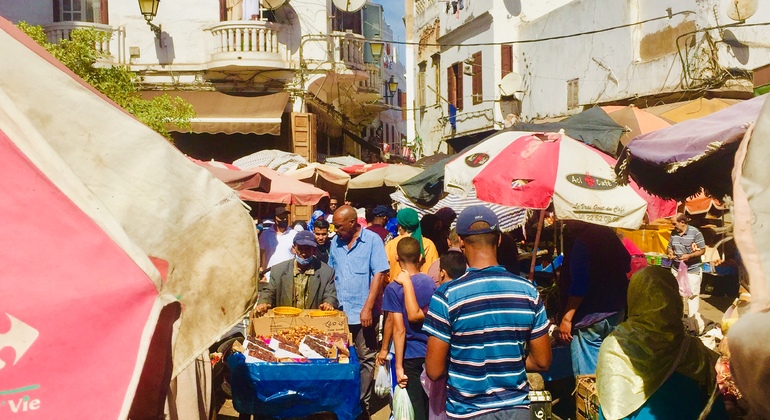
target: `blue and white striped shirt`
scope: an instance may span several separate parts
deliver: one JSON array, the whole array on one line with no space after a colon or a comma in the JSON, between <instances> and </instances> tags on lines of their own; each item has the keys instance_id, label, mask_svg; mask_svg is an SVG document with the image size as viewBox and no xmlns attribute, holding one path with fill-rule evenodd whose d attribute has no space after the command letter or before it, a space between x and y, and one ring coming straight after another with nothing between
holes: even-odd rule
<instances>
[{"instance_id":1,"label":"blue and white striped shirt","mask_svg":"<svg viewBox=\"0 0 770 420\"><path fill-rule=\"evenodd\" d=\"M525 343L547 334L548 322L544 306L534 285L525 279L507 272L501 265L480 269L469 268L465 275L439 287L432 298L423 327L424 332L450 344L450 358L448 370L447 411L449 418L462 419L529 404L525 367Z\"/></svg>"},{"instance_id":2,"label":"blue and white striped shirt","mask_svg":"<svg viewBox=\"0 0 770 420\"><path fill-rule=\"evenodd\" d=\"M698 249L705 249L705 243L703 235L697 228L688 225L686 231L682 234L675 230L672 233L670 239L669 248L673 250L673 251L677 260L679 260L683 254L689 254L694 252L693 245L694 243ZM698 257L687 259L688 272L693 273L700 272L701 266L701 258ZM674 267L678 267L678 261Z\"/></svg>"}]
</instances>

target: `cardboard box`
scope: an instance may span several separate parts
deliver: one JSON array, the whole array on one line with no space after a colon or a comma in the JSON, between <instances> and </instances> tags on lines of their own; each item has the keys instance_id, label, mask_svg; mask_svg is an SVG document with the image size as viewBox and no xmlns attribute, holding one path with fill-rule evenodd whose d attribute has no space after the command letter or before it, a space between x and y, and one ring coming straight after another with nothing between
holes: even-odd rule
<instances>
[{"instance_id":1,"label":"cardboard box","mask_svg":"<svg viewBox=\"0 0 770 420\"><path fill-rule=\"evenodd\" d=\"M598 420L599 417L598 412L599 403L596 391L596 379L595 375L579 375L576 379L576 409L577 407L576 418L579 420Z\"/></svg>"},{"instance_id":2,"label":"cardboard box","mask_svg":"<svg viewBox=\"0 0 770 420\"><path fill-rule=\"evenodd\" d=\"M344 312L338 311L336 315L324 317L312 317L308 315L312 310L304 310L297 316L276 316L271 309L264 316L250 319L249 331L251 335L258 336L270 336L283 330L298 326L311 326L328 333L344 333L348 338L348 344L351 345L350 332L348 326L347 317Z\"/></svg>"}]
</instances>

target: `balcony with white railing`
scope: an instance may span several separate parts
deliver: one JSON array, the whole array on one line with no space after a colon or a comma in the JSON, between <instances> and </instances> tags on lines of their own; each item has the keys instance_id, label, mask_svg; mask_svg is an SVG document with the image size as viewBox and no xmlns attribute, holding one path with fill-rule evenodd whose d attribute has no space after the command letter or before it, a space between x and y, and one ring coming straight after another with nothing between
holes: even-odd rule
<instances>
[{"instance_id":1,"label":"balcony with white railing","mask_svg":"<svg viewBox=\"0 0 770 420\"><path fill-rule=\"evenodd\" d=\"M105 63L115 63L122 64L126 63L125 50L125 30L122 28L118 28L103 24L87 22L71 21L67 22L61 22L45 25L44 29L48 42L55 43L65 39L69 40L73 31L77 29L86 29L91 28L101 32L105 32L111 36L108 41L97 43L94 47L100 52L109 53L110 57Z\"/></svg>"},{"instance_id":2,"label":"balcony with white railing","mask_svg":"<svg viewBox=\"0 0 770 420\"><path fill-rule=\"evenodd\" d=\"M362 102L371 102L380 99L381 95L381 90L383 82L380 69L376 64L364 64L366 76L358 81L357 90L355 95L355 99Z\"/></svg>"},{"instance_id":3,"label":"balcony with white railing","mask_svg":"<svg viewBox=\"0 0 770 420\"><path fill-rule=\"evenodd\" d=\"M208 67L213 70L242 69L246 68L259 69L275 68L282 69L289 69L289 63L286 46L279 41L279 36L282 29L281 25L276 23L262 20L251 20L249 21L232 21L222 22L209 28L214 40L214 47L211 54Z\"/></svg>"},{"instance_id":4,"label":"balcony with white railing","mask_svg":"<svg viewBox=\"0 0 770 420\"><path fill-rule=\"evenodd\" d=\"M366 39L361 35L348 32L335 32L331 33L330 37L331 41L332 61L339 64L344 64L347 68L355 70L366 71L367 67L364 61L364 46Z\"/></svg>"}]
</instances>

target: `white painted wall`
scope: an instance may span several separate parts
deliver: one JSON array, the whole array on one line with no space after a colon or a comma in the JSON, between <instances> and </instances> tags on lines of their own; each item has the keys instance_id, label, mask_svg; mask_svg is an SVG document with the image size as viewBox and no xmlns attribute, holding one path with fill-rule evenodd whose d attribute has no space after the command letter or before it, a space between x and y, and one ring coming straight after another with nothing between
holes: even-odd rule
<instances>
[{"instance_id":1,"label":"white painted wall","mask_svg":"<svg viewBox=\"0 0 770 420\"><path fill-rule=\"evenodd\" d=\"M498 2L473 1L457 16L444 11L445 3L438 3L440 11L431 6L416 16L415 28L417 32L438 17L441 22L443 79L441 83L442 96L447 94L446 69L452 63L469 57L474 51L483 50L484 104L473 106L471 98L471 77L464 77L464 109L458 116L456 137L487 128L498 128L504 116L495 100L499 100L500 66L500 49L498 45L472 47L467 44L502 43L556 37L634 23L662 17L666 18L610 31L539 42L514 44L514 72L523 75L525 93L517 95L522 101L522 116L524 120L566 115L580 111L582 107L567 109L567 80L579 78L579 105L588 105L681 90L692 85L683 84L682 65L676 52L664 54L653 59L641 60L640 40L691 19L698 30L695 48L684 52L691 64L710 51L703 29L732 22L725 13L729 0L503 0ZM752 69L770 63L770 25L707 31L713 39L719 63L723 69ZM434 119L447 116L447 106L444 102L440 108L427 108L423 120L417 119L416 129L425 144L426 152L443 150L442 141L452 135L447 124L439 124ZM759 11L745 23L770 22L770 3L760 2ZM493 18L489 27L473 24L488 12ZM701 77L711 74L708 66L695 65L695 75ZM669 6L675 15L669 19L666 10ZM429 61L428 84L432 80ZM692 11L685 17L677 12ZM726 44L722 39L737 40ZM416 81L416 71L411 80Z\"/></svg>"}]
</instances>

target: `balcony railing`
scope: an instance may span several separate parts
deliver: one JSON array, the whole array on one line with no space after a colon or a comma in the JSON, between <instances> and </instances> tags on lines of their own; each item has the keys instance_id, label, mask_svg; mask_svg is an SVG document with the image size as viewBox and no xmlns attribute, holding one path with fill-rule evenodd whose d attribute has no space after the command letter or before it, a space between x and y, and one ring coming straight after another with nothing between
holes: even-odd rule
<instances>
[{"instance_id":1,"label":"balcony railing","mask_svg":"<svg viewBox=\"0 0 770 420\"><path fill-rule=\"evenodd\" d=\"M359 82L359 88L366 90L371 90L379 92L380 88L382 85L382 79L380 75L380 70L378 66L374 64L365 64L367 75L368 76Z\"/></svg>"},{"instance_id":2,"label":"balcony railing","mask_svg":"<svg viewBox=\"0 0 770 420\"><path fill-rule=\"evenodd\" d=\"M331 32L333 58L333 62L344 63L347 67L359 70L365 70L364 55L364 48L365 38L361 35L348 32Z\"/></svg>"},{"instance_id":3,"label":"balcony railing","mask_svg":"<svg viewBox=\"0 0 770 420\"><path fill-rule=\"evenodd\" d=\"M233 21L223 22L209 28L214 38L214 48L211 58L211 62L242 60L241 66L274 67L287 68L288 64L285 55L286 48L279 41L279 36L282 26L273 22L258 20L252 21Z\"/></svg>"},{"instance_id":4,"label":"balcony railing","mask_svg":"<svg viewBox=\"0 0 770 420\"><path fill-rule=\"evenodd\" d=\"M125 32L123 28L117 28L103 24L87 22L59 22L43 26L48 42L55 43L65 39L71 39L71 35L74 30L91 28L101 32L104 32L110 35L110 40L96 44L95 47L98 51L110 54L117 63L125 63L125 53L124 49L125 37Z\"/></svg>"}]
</instances>

